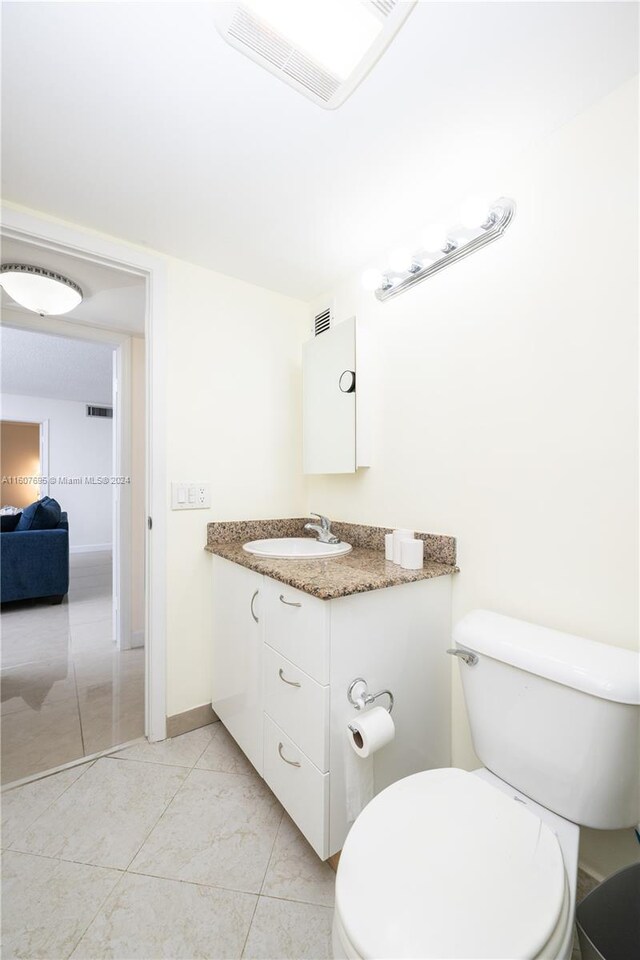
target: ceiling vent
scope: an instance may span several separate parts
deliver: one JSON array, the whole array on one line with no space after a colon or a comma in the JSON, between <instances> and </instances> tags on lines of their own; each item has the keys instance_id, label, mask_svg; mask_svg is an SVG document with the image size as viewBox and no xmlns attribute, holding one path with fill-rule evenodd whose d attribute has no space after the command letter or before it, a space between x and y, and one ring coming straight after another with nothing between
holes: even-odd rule
<instances>
[{"instance_id":1,"label":"ceiling vent","mask_svg":"<svg viewBox=\"0 0 640 960\"><path fill-rule=\"evenodd\" d=\"M333 109L341 105L361 82L382 54L415 5L414 0L244 0L244 2L227 2L214 4L214 19L219 33L232 46L326 109Z\"/></svg>"},{"instance_id":2,"label":"ceiling vent","mask_svg":"<svg viewBox=\"0 0 640 960\"><path fill-rule=\"evenodd\" d=\"M330 306L328 306L314 316L314 335L316 337L330 329L332 324L332 311Z\"/></svg>"},{"instance_id":3,"label":"ceiling vent","mask_svg":"<svg viewBox=\"0 0 640 960\"><path fill-rule=\"evenodd\" d=\"M113 417L113 407L101 406L87 405L86 412L87 417L107 418L112 419Z\"/></svg>"}]
</instances>

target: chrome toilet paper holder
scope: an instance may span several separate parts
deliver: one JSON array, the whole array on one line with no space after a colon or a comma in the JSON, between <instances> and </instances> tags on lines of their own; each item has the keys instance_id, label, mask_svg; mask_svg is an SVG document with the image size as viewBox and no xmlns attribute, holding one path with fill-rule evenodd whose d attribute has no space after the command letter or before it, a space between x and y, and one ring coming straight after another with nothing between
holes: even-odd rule
<instances>
[{"instance_id":1,"label":"chrome toilet paper holder","mask_svg":"<svg viewBox=\"0 0 640 960\"><path fill-rule=\"evenodd\" d=\"M369 693L367 683L364 678L358 677L353 680L350 684L347 693L347 698L350 704L358 710L361 710L373 703L379 698L386 695L389 699L389 706L384 708L391 714L394 704L394 697L392 692L387 689L382 690L374 694ZM362 693L354 698L354 690L359 683L363 686Z\"/></svg>"}]
</instances>

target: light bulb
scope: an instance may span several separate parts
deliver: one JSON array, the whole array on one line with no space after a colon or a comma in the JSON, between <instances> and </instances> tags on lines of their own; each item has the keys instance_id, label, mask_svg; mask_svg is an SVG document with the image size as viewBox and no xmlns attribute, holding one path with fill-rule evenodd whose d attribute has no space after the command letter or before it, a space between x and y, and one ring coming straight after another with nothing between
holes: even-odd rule
<instances>
[{"instance_id":1,"label":"light bulb","mask_svg":"<svg viewBox=\"0 0 640 960\"><path fill-rule=\"evenodd\" d=\"M443 250L447 245L448 240L447 236L447 232L444 226L440 224L433 224L426 226L422 233L422 241L425 248L430 251Z\"/></svg>"},{"instance_id":2,"label":"light bulb","mask_svg":"<svg viewBox=\"0 0 640 960\"><path fill-rule=\"evenodd\" d=\"M361 278L362 285L363 289L371 293L381 287L383 278L381 272L372 268L364 271Z\"/></svg>"},{"instance_id":3,"label":"light bulb","mask_svg":"<svg viewBox=\"0 0 640 960\"><path fill-rule=\"evenodd\" d=\"M492 203L486 196L473 196L466 199L460 206L459 214L462 225L469 229L476 229L487 221L489 217Z\"/></svg>"},{"instance_id":4,"label":"light bulb","mask_svg":"<svg viewBox=\"0 0 640 960\"><path fill-rule=\"evenodd\" d=\"M404 247L394 250L389 256L389 263L392 270L396 272L408 272L413 263L415 258L413 256L409 248Z\"/></svg>"}]
</instances>

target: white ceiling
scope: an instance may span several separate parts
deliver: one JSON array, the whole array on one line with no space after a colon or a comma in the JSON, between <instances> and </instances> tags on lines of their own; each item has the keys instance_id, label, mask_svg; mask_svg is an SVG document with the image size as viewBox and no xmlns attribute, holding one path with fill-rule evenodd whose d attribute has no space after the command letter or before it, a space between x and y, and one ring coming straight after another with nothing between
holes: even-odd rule
<instances>
[{"instance_id":1,"label":"white ceiling","mask_svg":"<svg viewBox=\"0 0 640 960\"><path fill-rule=\"evenodd\" d=\"M75 281L83 290L83 300L79 306L65 315L62 319L132 334L145 335L145 282L141 276L104 265L91 262L64 252L60 252L20 240L3 238L1 247L2 263L14 262L39 266L59 273ZM19 306L2 289L1 300L3 311L9 308L28 314L32 313Z\"/></svg>"},{"instance_id":2,"label":"white ceiling","mask_svg":"<svg viewBox=\"0 0 640 960\"><path fill-rule=\"evenodd\" d=\"M224 43L214 27L210 3L7 3L3 4L3 169L5 198L307 300L429 221L485 185L494 189L494 171L638 71L637 4L613 2L419 3L383 57L350 99L336 111L324 111Z\"/></svg>"},{"instance_id":3,"label":"white ceiling","mask_svg":"<svg viewBox=\"0 0 640 960\"><path fill-rule=\"evenodd\" d=\"M24 330L3 327L0 331L0 385L3 393L24 395L111 405L112 400L112 367L113 347L103 344L60 337Z\"/></svg>"}]
</instances>

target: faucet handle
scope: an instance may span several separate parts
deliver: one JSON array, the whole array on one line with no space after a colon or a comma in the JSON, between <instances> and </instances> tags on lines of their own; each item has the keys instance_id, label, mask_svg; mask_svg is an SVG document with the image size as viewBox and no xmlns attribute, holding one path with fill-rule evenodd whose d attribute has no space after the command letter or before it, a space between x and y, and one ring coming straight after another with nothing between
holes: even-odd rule
<instances>
[{"instance_id":1,"label":"faucet handle","mask_svg":"<svg viewBox=\"0 0 640 960\"><path fill-rule=\"evenodd\" d=\"M330 530L330 522L327 517L315 512L311 512L310 515L319 519L322 529L326 531Z\"/></svg>"}]
</instances>

